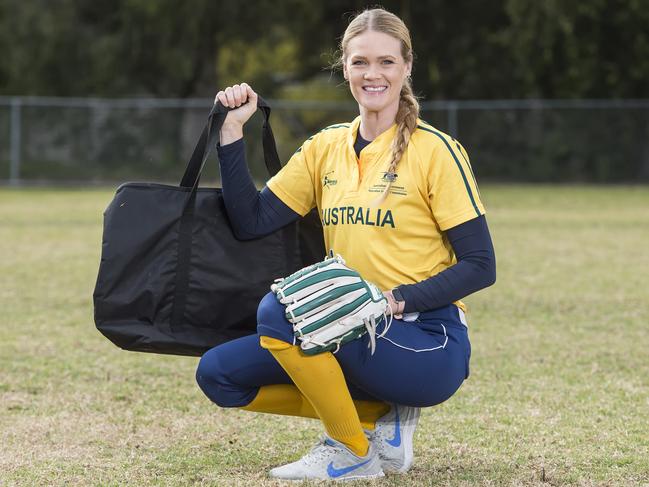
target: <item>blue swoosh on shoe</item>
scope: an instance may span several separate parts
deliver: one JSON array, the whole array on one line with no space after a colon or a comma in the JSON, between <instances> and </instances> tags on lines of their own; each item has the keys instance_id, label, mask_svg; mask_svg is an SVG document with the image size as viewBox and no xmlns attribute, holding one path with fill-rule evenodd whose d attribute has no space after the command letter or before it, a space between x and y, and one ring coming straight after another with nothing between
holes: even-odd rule
<instances>
[{"instance_id":1,"label":"blue swoosh on shoe","mask_svg":"<svg viewBox=\"0 0 649 487\"><path fill-rule=\"evenodd\" d=\"M396 417L395 422L395 432L394 437L390 440L386 440L386 442L390 445L394 447L396 447L400 446L401 442L400 429L400 424L399 411L397 406L395 406Z\"/></svg>"},{"instance_id":2,"label":"blue swoosh on shoe","mask_svg":"<svg viewBox=\"0 0 649 487\"><path fill-rule=\"evenodd\" d=\"M333 466L333 462L330 462L327 468L328 475L332 478L336 478L346 474L353 471L358 468L368 463L372 459L364 461L358 464L352 465L348 467L337 469Z\"/></svg>"}]
</instances>

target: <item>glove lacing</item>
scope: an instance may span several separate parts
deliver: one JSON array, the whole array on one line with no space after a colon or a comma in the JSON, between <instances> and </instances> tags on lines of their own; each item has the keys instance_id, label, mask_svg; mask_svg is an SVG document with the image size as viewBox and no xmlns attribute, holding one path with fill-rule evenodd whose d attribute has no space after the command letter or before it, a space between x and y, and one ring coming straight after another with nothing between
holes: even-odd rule
<instances>
[{"instance_id":1,"label":"glove lacing","mask_svg":"<svg viewBox=\"0 0 649 487\"><path fill-rule=\"evenodd\" d=\"M384 328L381 334L377 335L376 330L377 324L374 316L371 317L370 320L364 320L364 323L368 332L369 336L370 343L368 345L371 351L371 355L373 355L375 351L376 345L376 338L382 338L386 334L392 324L393 314L392 310L390 306L386 307L389 312L389 319L385 312L382 314L383 318L387 323Z\"/></svg>"},{"instance_id":2,"label":"glove lacing","mask_svg":"<svg viewBox=\"0 0 649 487\"><path fill-rule=\"evenodd\" d=\"M368 347L371 351L371 355L374 354L376 347L376 339L385 336L392 323L393 317L393 313L389 305L386 310L390 313L383 312L382 316L386 323L387 323L381 333L377 335L376 329L377 327L376 319L373 315L368 319L362 320L369 336L369 340ZM333 354L337 353L340 349L344 336L331 340L327 343L316 340L315 337L306 337L300 334L301 341L305 344L314 344L323 347L336 343L336 349L332 351Z\"/></svg>"}]
</instances>

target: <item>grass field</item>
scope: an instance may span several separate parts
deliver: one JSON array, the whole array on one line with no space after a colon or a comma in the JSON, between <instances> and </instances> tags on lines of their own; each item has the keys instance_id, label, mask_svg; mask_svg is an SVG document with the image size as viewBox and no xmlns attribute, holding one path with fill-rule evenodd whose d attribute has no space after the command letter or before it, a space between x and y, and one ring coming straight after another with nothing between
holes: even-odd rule
<instances>
[{"instance_id":1,"label":"grass field","mask_svg":"<svg viewBox=\"0 0 649 487\"><path fill-rule=\"evenodd\" d=\"M444 485L649 485L649 225L649 187L574 187L486 186L482 189L498 257L498 282L493 287L467 299L473 351L471 377L449 402L424 411L415 439L415 465L407 477L393 476L367 485L419 486ZM92 315L92 295L99 259L103 210L112 197L112 190L0 190L0 485L282 485L265 478L268 468L295 459L312 445L322 430L315 421L219 409L205 398L193 381L196 358L161 356L120 351L95 330Z\"/></svg>"}]
</instances>

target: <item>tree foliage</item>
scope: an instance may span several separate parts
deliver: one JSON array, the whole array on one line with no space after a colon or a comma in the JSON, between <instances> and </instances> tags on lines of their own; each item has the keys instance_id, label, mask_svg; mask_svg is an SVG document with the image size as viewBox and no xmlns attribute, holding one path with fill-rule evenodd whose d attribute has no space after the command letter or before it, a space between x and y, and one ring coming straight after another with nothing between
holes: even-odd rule
<instances>
[{"instance_id":1,"label":"tree foliage","mask_svg":"<svg viewBox=\"0 0 649 487\"><path fill-rule=\"evenodd\" d=\"M312 83L333 61L338 41L353 13L373 4L365 2L292 0L252 2L200 0L181 2L170 0L0 0L0 94L103 96L143 95L180 97L212 95L219 86L246 79L269 97L301 83ZM589 0L584 2L508 0L502 2L386 0L382 5L403 18L410 28L417 57L413 74L416 91L429 99L508 98L634 98L649 97L649 9L645 0Z\"/></svg>"}]
</instances>

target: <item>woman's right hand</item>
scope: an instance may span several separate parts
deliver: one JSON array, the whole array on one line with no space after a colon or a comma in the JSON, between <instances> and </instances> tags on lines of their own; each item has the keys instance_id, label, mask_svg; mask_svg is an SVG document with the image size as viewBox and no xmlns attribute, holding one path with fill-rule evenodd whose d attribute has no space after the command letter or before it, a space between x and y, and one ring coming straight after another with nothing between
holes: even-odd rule
<instances>
[{"instance_id":1,"label":"woman's right hand","mask_svg":"<svg viewBox=\"0 0 649 487\"><path fill-rule=\"evenodd\" d=\"M241 83L228 87L224 90L217 93L215 102L220 101L222 105L234 109L229 111L224 122L224 127L229 126L242 127L257 110L257 95L247 83Z\"/></svg>"}]
</instances>

